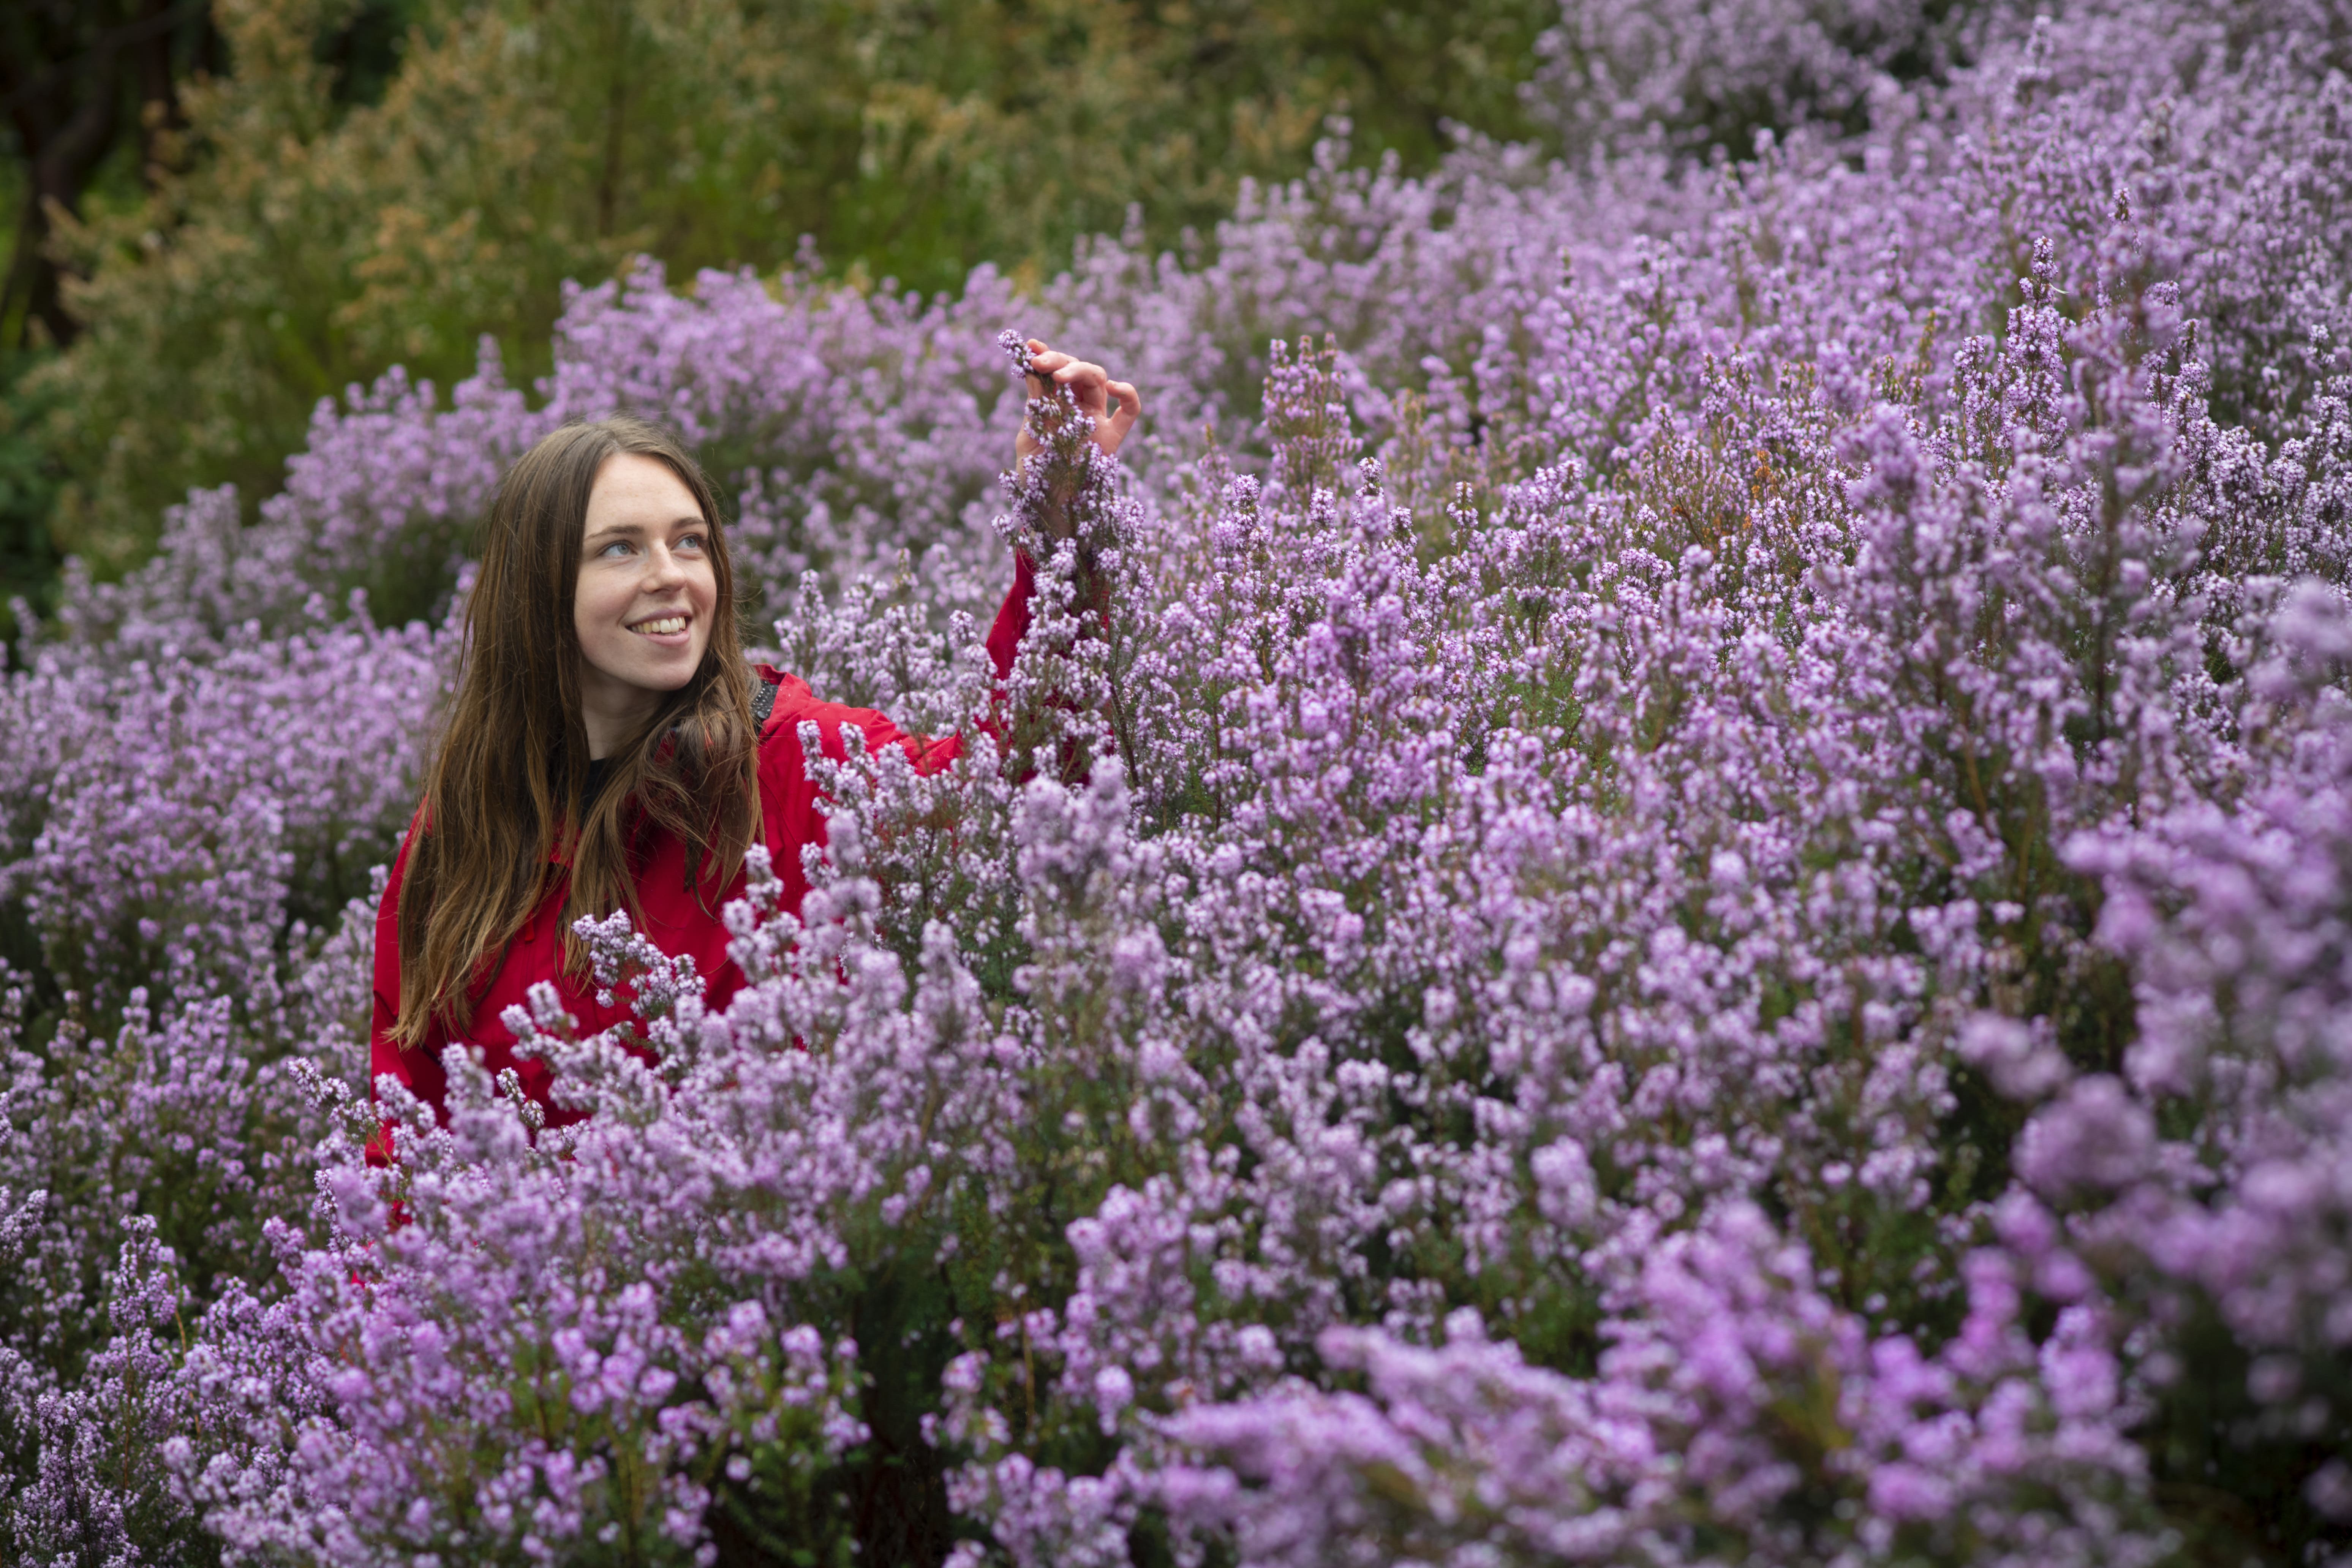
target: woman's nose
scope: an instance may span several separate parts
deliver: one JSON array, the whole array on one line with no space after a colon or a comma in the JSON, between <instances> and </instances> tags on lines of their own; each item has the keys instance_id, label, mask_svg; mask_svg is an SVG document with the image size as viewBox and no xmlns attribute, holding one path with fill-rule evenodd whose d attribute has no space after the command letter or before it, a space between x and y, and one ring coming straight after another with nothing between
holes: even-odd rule
<instances>
[{"instance_id":1,"label":"woman's nose","mask_svg":"<svg viewBox=\"0 0 2352 1568\"><path fill-rule=\"evenodd\" d=\"M644 579L645 586L654 589L665 588L684 580L684 574L677 557L667 544L656 543L648 551Z\"/></svg>"}]
</instances>

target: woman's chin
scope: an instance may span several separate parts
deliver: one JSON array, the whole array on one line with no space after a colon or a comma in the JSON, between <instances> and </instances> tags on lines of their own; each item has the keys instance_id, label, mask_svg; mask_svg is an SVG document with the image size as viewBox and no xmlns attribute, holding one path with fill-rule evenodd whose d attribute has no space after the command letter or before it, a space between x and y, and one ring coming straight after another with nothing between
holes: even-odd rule
<instances>
[{"instance_id":1,"label":"woman's chin","mask_svg":"<svg viewBox=\"0 0 2352 1568\"><path fill-rule=\"evenodd\" d=\"M614 670L607 667L607 673L622 684L665 696L689 684L701 663L701 650L685 647L659 657L650 657L647 652L640 652L622 669Z\"/></svg>"},{"instance_id":2,"label":"woman's chin","mask_svg":"<svg viewBox=\"0 0 2352 1568\"><path fill-rule=\"evenodd\" d=\"M687 686L692 679L701 662L699 650L686 650L676 658L661 661L649 669L640 683L648 689L667 694Z\"/></svg>"}]
</instances>

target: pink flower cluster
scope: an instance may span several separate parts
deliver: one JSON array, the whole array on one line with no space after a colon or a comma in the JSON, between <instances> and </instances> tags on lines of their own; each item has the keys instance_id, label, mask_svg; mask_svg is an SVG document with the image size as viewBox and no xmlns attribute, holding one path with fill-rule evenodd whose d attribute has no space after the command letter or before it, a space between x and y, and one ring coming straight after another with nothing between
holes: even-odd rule
<instances>
[{"instance_id":1,"label":"pink flower cluster","mask_svg":"<svg viewBox=\"0 0 2352 1568\"><path fill-rule=\"evenodd\" d=\"M0 694L0 1541L39 1563L906 1561L1013 1565L2323 1562L2352 1552L2352 45L2326 5L2097 0L2040 21L2001 6L1709 0L1634 10L1571 0L1536 82L1572 159L1470 142L1428 179L1326 162L1179 257L1105 239L1035 300L982 272L952 301L711 274L677 292L649 269L571 300L551 378L527 396L488 366L446 399L396 377L321 412L286 489L244 526L230 497L192 497L154 563L119 585L79 584ZM592 1118L564 1128L453 1048L447 1122L392 1094L411 1160L372 1169L362 1071L370 880L404 826L452 662L466 533L503 463L556 420L625 405L676 422L728 482L783 656L823 691L942 729L997 704L954 770L921 777L894 751L826 763L830 844L795 914L763 861L729 923L751 984L724 1008L617 917L583 933L655 1060L577 1029L551 994L509 1018ZM1021 394L993 338L1010 318L1145 386L1154 421L1113 465L1054 406L1044 460L997 484ZM1001 697L972 637L1012 542L1042 560L1036 625Z\"/></svg>"}]
</instances>

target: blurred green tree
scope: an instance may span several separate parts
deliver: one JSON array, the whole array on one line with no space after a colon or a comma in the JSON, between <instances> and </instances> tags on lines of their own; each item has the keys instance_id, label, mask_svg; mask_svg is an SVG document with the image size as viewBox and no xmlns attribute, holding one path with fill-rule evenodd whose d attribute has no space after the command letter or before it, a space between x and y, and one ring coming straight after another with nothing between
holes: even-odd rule
<instances>
[{"instance_id":1,"label":"blurred green tree","mask_svg":"<svg viewBox=\"0 0 2352 1568\"><path fill-rule=\"evenodd\" d=\"M226 65L225 43L207 0L19 0L0 9L0 251L8 258L0 283L0 595L42 597L60 564L50 524L60 488L68 477L52 415L68 402L71 385L34 374L80 335L81 323L63 297L69 275L55 231L99 216L139 212L188 147L183 89L191 79L218 75ZM341 104L375 100L398 67L398 46L423 0L357 0L312 41L320 59L332 68L332 101ZM16 636L16 613L0 598L0 637Z\"/></svg>"},{"instance_id":2,"label":"blurred green tree","mask_svg":"<svg viewBox=\"0 0 2352 1568\"><path fill-rule=\"evenodd\" d=\"M1357 153L1426 166L1445 146L1449 120L1502 136L1525 133L1517 97L1550 0L1486 0L1407 7L1361 0L212 0L228 70L191 79L152 123L138 199L81 212L50 205L72 342L26 383L46 456L62 479L50 523L58 542L105 573L136 561L152 542L163 509L194 485L236 481L249 501L274 489L318 400L396 363L445 383L469 371L486 334L520 375L544 367L563 279L597 280L638 252L660 257L677 277L706 265L780 266L808 238L849 281L948 289L985 259L1033 279L1066 258L1075 236L1122 227L1133 208L1155 242L1214 223L1244 178L1298 171L1329 115L1348 115Z\"/></svg>"},{"instance_id":3,"label":"blurred green tree","mask_svg":"<svg viewBox=\"0 0 2352 1568\"><path fill-rule=\"evenodd\" d=\"M50 399L26 384L27 375L75 335L76 322L64 305L50 240L52 210L79 216L88 201L136 200L143 173L154 165L158 139L179 120L178 84L210 63L219 40L209 24L207 0L16 0L0 9L0 251L6 258L0 279L0 588L36 587L57 569L47 521L62 474L41 433ZM0 607L0 635L14 637L14 614Z\"/></svg>"}]
</instances>

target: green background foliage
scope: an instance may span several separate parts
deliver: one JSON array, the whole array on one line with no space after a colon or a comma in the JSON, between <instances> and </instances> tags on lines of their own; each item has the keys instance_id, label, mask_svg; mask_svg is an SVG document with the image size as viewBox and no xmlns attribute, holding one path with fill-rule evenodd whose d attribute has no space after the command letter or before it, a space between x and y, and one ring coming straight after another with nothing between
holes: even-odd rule
<instances>
[{"instance_id":1,"label":"green background foliage","mask_svg":"<svg viewBox=\"0 0 2352 1568\"><path fill-rule=\"evenodd\" d=\"M817 266L853 287L950 290L983 261L1034 287L1066 261L1079 236L1139 227L1154 245L1203 246L1245 180L1294 174L1337 118L1348 121L1352 156L1429 167L1461 127L1515 140L1533 134L1516 93L1557 10L1548 0L219 0L81 6L35 0L10 27L17 58L48 71L33 89L112 114L124 132L74 181L34 188L59 134L15 112L32 100L16 80L0 189L15 255L35 268L0 314L0 574L36 600L68 552L110 574L152 549L163 510L195 485L236 484L247 509L275 489L318 401L399 363L444 385L472 370L486 337L518 378L543 372L565 281L598 282L635 254L656 256L676 279L709 266ZM140 68L99 69L163 30Z\"/></svg>"}]
</instances>

